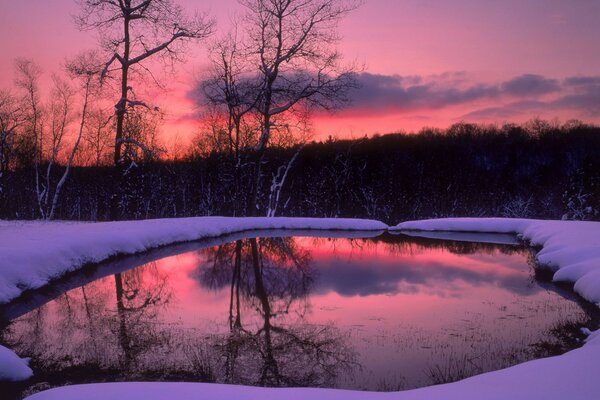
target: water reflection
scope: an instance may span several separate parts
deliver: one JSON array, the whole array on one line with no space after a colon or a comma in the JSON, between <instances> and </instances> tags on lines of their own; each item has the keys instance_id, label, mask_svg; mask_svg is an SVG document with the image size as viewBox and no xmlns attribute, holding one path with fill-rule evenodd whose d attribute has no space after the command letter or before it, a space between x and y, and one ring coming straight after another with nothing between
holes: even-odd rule
<instances>
[{"instance_id":1,"label":"water reflection","mask_svg":"<svg viewBox=\"0 0 600 400\"><path fill-rule=\"evenodd\" d=\"M397 390L457 379L549 354L541 352L539 343L554 351L563 341L555 327L571 324L574 332L589 316L575 303L543 288L532 276L530 254L519 246L436 241L424 238L393 237L388 235L373 239L340 239L283 237L242 239L151 262L135 269L117 273L69 291L42 306L12 321L1 333L1 340L24 356L31 356L35 377L32 388L82 382L124 380L181 380L269 386L337 387L376 390Z\"/></svg>"},{"instance_id":2,"label":"water reflection","mask_svg":"<svg viewBox=\"0 0 600 400\"><path fill-rule=\"evenodd\" d=\"M310 266L311 257L308 251L299 247L292 238L269 238L258 240L253 238L206 251L207 262L200 265L192 275L206 287L215 290L229 289L229 333L218 338L215 346L224 365L224 382L268 386L320 387L333 385L340 370L350 371L355 364L355 356L339 330L330 325L305 324L304 319L308 305L308 295L312 286L314 270ZM254 311L246 324L243 320L244 309Z\"/></svg>"},{"instance_id":3,"label":"water reflection","mask_svg":"<svg viewBox=\"0 0 600 400\"><path fill-rule=\"evenodd\" d=\"M16 320L4 330L4 339L15 344L18 349L33 358L33 363L41 368L41 374L52 373L52 369L60 370L80 366L92 368L134 370L139 366L138 362L148 351L150 347L156 347L165 343L165 336L161 334L161 327L155 323L160 312L169 302L173 290L168 283L168 275L153 263L140 268L117 274L100 282L90 284L63 294L55 300Z\"/></svg>"}]
</instances>

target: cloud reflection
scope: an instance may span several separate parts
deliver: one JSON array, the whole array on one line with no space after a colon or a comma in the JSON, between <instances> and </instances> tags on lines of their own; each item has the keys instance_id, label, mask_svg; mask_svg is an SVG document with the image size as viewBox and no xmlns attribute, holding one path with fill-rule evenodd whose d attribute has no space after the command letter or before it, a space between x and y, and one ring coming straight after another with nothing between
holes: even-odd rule
<instances>
[{"instance_id":1,"label":"cloud reflection","mask_svg":"<svg viewBox=\"0 0 600 400\"><path fill-rule=\"evenodd\" d=\"M461 290L466 290L470 287L495 286L519 295L527 296L535 294L541 289L536 285L532 285L528 272L521 266L507 266L499 263L498 268L490 270L490 265L484 254L484 259L478 260L477 256L463 257L465 264L473 265L477 268L467 268L463 265L449 264L443 261L427 260L421 261L416 258L411 261L399 260L395 262L389 259L359 260L323 259L314 262L313 267L318 271L314 290L319 293L335 292L343 296L364 296L401 293L408 294L423 292L447 297L457 296ZM503 263L512 264L518 262L526 262L508 256L494 255L497 261L501 257Z\"/></svg>"}]
</instances>

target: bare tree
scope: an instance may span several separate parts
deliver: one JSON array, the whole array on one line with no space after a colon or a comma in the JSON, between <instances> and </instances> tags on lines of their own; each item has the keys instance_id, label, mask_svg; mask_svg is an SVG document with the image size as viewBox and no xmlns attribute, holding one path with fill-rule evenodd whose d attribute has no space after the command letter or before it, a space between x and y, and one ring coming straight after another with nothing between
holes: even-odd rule
<instances>
[{"instance_id":1,"label":"bare tree","mask_svg":"<svg viewBox=\"0 0 600 400\"><path fill-rule=\"evenodd\" d=\"M6 181L8 172L11 167L11 162L13 157L16 132L25 122L25 117L24 106L18 98L8 91L0 90L0 208L4 207L6 203L7 195Z\"/></svg>"},{"instance_id":2,"label":"bare tree","mask_svg":"<svg viewBox=\"0 0 600 400\"><path fill-rule=\"evenodd\" d=\"M43 113L42 103L39 92L39 80L42 71L32 60L20 59L16 61L16 69L17 75L15 83L25 93L23 102L27 111L25 117L25 134L32 136L34 145L35 191L39 216L44 219L54 219L61 191L67 179L84 130L90 96L101 69L94 53L84 53L66 65L71 79L83 78L83 107L79 129L65 163L65 169L60 179L55 185L52 181L52 172L59 160L59 154L65 145L65 141L73 115L73 104L76 93L69 83L55 74L53 78L54 85L51 94L51 99ZM40 168L43 162L46 168L44 176L40 175Z\"/></svg>"},{"instance_id":3,"label":"bare tree","mask_svg":"<svg viewBox=\"0 0 600 400\"><path fill-rule=\"evenodd\" d=\"M12 150L11 142L13 141L13 137L19 127L23 125L25 121L25 115L24 104L18 98L8 91L4 90L0 90L0 193L3 190L2 179L4 175L10 167L11 154Z\"/></svg>"},{"instance_id":4,"label":"bare tree","mask_svg":"<svg viewBox=\"0 0 600 400\"><path fill-rule=\"evenodd\" d=\"M108 151L112 144L111 140L113 127L114 117L109 111L99 107L95 107L90 109L88 117L88 121L83 138L88 155L91 159L91 164L97 167L107 163Z\"/></svg>"},{"instance_id":5,"label":"bare tree","mask_svg":"<svg viewBox=\"0 0 600 400\"><path fill-rule=\"evenodd\" d=\"M33 155L35 174L35 188L40 215L44 215L42 207L42 193L39 168L42 156L42 148L43 138L41 126L42 108L39 90L39 79L41 75L41 68L31 60L27 59L17 59L15 62L16 71L17 75L15 81L15 85L23 91L23 100L27 108L27 130L33 142Z\"/></svg>"},{"instance_id":6,"label":"bare tree","mask_svg":"<svg viewBox=\"0 0 600 400\"><path fill-rule=\"evenodd\" d=\"M192 17L187 16L181 6L170 0L78 0L82 11L75 21L81 29L97 30L100 34L102 46L109 56L101 72L101 80L116 73L118 77L120 89L120 96L115 106L116 127L114 159L114 165L121 163L125 116L127 109L144 103L138 99L132 98L130 76L131 72L146 73L153 77L146 63L150 60L160 56L172 65L183 58L182 46L190 41L203 39L212 33L214 22L205 15L196 14Z\"/></svg>"},{"instance_id":7,"label":"bare tree","mask_svg":"<svg viewBox=\"0 0 600 400\"><path fill-rule=\"evenodd\" d=\"M53 75L53 81L54 85L50 102L47 108L49 130L47 140L49 145L48 152L48 158L46 161L46 171L45 178L40 195L40 209L42 218L48 218L50 210L49 200L52 187L51 178L52 170L57 160L59 153L62 149L65 136L67 129L72 117L73 98L75 94L73 88L63 79L57 75Z\"/></svg>"},{"instance_id":8,"label":"bare tree","mask_svg":"<svg viewBox=\"0 0 600 400\"><path fill-rule=\"evenodd\" d=\"M83 101L79 127L75 141L68 158L65 166L65 170L55 189L51 208L47 219L53 219L55 215L60 196L61 191L68 177L76 153L79 147L83 134L88 114L88 110L90 97L96 88L97 79L100 72L98 61L95 53L91 52L82 54L67 64L67 70L72 78L80 79L83 93Z\"/></svg>"},{"instance_id":9,"label":"bare tree","mask_svg":"<svg viewBox=\"0 0 600 400\"><path fill-rule=\"evenodd\" d=\"M254 129L248 164L254 165L254 170L246 212L251 215L257 213L262 175L261 171L265 149L269 144L282 145L298 144L293 139L294 133L305 132L310 111L315 108L333 109L346 103L349 90L355 86L355 67L342 65L341 58L335 47L339 39L336 26L342 18L360 5L361 1L349 0L239 0L246 10L245 15L239 23L239 31L245 34L239 36L237 23L233 32L211 49L213 69L212 76L202 82L201 87L205 105L224 109L225 118L224 129L228 136L230 153L236 154L237 166L241 164L240 150L245 150L240 145L243 123L251 125ZM282 167L273 179L269 201L268 215L274 214L288 170L293 165L293 160ZM274 143L274 133L283 140ZM235 176L240 174L236 169Z\"/></svg>"},{"instance_id":10,"label":"bare tree","mask_svg":"<svg viewBox=\"0 0 600 400\"><path fill-rule=\"evenodd\" d=\"M257 79L252 64L248 62L247 55L237 33L237 22L233 31L223 38L219 39L210 49L210 55L212 66L211 75L201 83L200 88L206 104L218 119L219 111L225 111L225 124L226 140L225 148L234 159L239 160L240 150L250 145L243 129L244 118L256 108L260 98L260 83Z\"/></svg>"},{"instance_id":11,"label":"bare tree","mask_svg":"<svg viewBox=\"0 0 600 400\"><path fill-rule=\"evenodd\" d=\"M354 76L355 68L342 66L340 55L335 48L338 41L337 26L340 20L360 5L360 1L348 0L239 0L247 10L244 22L247 29L250 54L258 65L261 83L261 93L257 108L262 128L260 138L256 146L256 151L262 151L271 138L271 130L277 126L277 116L293 110L297 106L303 104L330 109L335 107L347 100L348 90L355 86Z\"/></svg>"},{"instance_id":12,"label":"bare tree","mask_svg":"<svg viewBox=\"0 0 600 400\"><path fill-rule=\"evenodd\" d=\"M233 166L232 177L232 189L233 203L237 206L233 214L237 214L238 208L246 210L247 204L241 204L241 179L242 167L246 165L244 158L244 150L252 146L257 138L256 131L257 122L252 116L260 98L260 82L257 78L257 73L252 71L253 65L248 62L247 55L239 38L236 21L232 32L217 41L210 49L210 54L212 69L209 77L200 83L200 93L206 107L204 117L207 122L206 128L202 131L198 143L212 151L227 153Z\"/></svg>"}]
</instances>

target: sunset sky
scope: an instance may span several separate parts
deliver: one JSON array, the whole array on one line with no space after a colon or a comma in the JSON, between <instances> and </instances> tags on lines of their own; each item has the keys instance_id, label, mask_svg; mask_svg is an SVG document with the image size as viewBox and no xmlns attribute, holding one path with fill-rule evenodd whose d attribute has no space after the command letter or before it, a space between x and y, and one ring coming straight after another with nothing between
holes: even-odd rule
<instances>
[{"instance_id":1,"label":"sunset sky","mask_svg":"<svg viewBox=\"0 0 600 400\"><path fill-rule=\"evenodd\" d=\"M366 0L365 4L342 23L340 49L347 59L365 65L365 70L359 77L361 88L353 93L353 105L335 115L317 115L314 119L315 137L352 137L403 130L417 130L424 126L445 127L457 121L501 123L506 121L521 122L537 116L549 119L556 117L563 121L573 118L599 123L600 116L600 2L592 0L453 0ZM12 86L14 57L34 58L43 68L46 77L58 70L65 57L97 45L93 32L78 32L71 17L79 10L74 0L0 0L0 89ZM169 75L167 89L156 100L168 114L166 132L186 137L196 128L192 118L196 107L190 95L196 77L206 68L205 47L201 44L191 50L186 64L179 67L175 76ZM216 18L220 32L228 30L230 16L242 11L236 0L179 0L186 8L209 12Z\"/></svg>"}]
</instances>

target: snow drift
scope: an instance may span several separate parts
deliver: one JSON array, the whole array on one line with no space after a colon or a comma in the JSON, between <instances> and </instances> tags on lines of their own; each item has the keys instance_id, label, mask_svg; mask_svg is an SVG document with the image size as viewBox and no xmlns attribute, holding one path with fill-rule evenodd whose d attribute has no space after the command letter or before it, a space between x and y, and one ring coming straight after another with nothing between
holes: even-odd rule
<instances>
[{"instance_id":1,"label":"snow drift","mask_svg":"<svg viewBox=\"0 0 600 400\"><path fill-rule=\"evenodd\" d=\"M87 264L97 263L115 256L139 253L162 246L220 236L233 233L254 230L281 229L310 230L358 230L369 231L384 230L389 227L381 222L369 220L343 219L277 218L248 218L200 217L193 218L93 223L51 222L16 222L0 221L0 303L5 303L19 296L23 291L42 287L51 280L78 269Z\"/></svg>"},{"instance_id":2,"label":"snow drift","mask_svg":"<svg viewBox=\"0 0 600 400\"><path fill-rule=\"evenodd\" d=\"M28 365L28 359L23 359L19 357L11 350L0 345L0 381L20 381L29 379L34 374Z\"/></svg>"}]
</instances>

